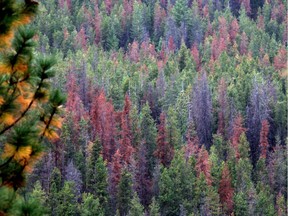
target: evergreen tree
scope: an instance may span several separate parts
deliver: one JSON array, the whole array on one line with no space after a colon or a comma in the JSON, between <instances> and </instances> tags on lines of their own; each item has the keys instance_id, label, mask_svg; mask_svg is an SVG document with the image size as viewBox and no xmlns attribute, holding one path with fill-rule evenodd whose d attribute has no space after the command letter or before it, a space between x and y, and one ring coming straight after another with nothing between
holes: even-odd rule
<instances>
[{"instance_id":1,"label":"evergreen tree","mask_svg":"<svg viewBox=\"0 0 288 216\"><path fill-rule=\"evenodd\" d=\"M158 203L155 198L154 196L152 199L152 201L149 207L150 216L160 216L160 207Z\"/></svg>"},{"instance_id":2,"label":"evergreen tree","mask_svg":"<svg viewBox=\"0 0 288 216\"><path fill-rule=\"evenodd\" d=\"M257 189L256 204L255 211L256 215L276 215L276 213L273 202L273 196L270 191L268 185L264 185L261 183L260 182L257 186L256 191Z\"/></svg>"},{"instance_id":3,"label":"evergreen tree","mask_svg":"<svg viewBox=\"0 0 288 216\"><path fill-rule=\"evenodd\" d=\"M59 194L57 202L58 202L58 205L56 209L56 215L70 216L74 216L79 215L77 203L77 196L74 182L65 181L64 184L63 188L59 191Z\"/></svg>"},{"instance_id":4,"label":"evergreen tree","mask_svg":"<svg viewBox=\"0 0 288 216\"><path fill-rule=\"evenodd\" d=\"M93 216L95 215L104 216L104 211L100 204L99 199L94 197L92 194L88 193L83 193L82 201L80 211L80 215L83 216Z\"/></svg>"},{"instance_id":5,"label":"evergreen tree","mask_svg":"<svg viewBox=\"0 0 288 216\"><path fill-rule=\"evenodd\" d=\"M222 172L222 176L220 181L219 190L218 190L220 197L220 201L222 205L223 210L225 211L227 215L231 214L233 211L233 194L234 190L232 187L231 183L231 179L229 171L227 164L226 163Z\"/></svg>"},{"instance_id":6,"label":"evergreen tree","mask_svg":"<svg viewBox=\"0 0 288 216\"><path fill-rule=\"evenodd\" d=\"M159 184L159 190L160 188L159 197L159 205L160 203L161 214L166 215L180 215L180 206L182 205L187 211L191 211L194 204L193 201L194 193L193 188L195 181L195 174L193 171L194 166L193 161L193 157L186 163L184 159L184 156L182 152L177 152L174 157L169 168L163 168Z\"/></svg>"},{"instance_id":7,"label":"evergreen tree","mask_svg":"<svg viewBox=\"0 0 288 216\"><path fill-rule=\"evenodd\" d=\"M0 187L1 193L9 193L11 187L16 193L0 210L0 214L6 214L14 203L13 215L36 213L31 210L36 204L34 199L30 201L25 198L19 198L17 190L25 185L25 180L27 171L31 171L34 163L38 161L43 151L42 140L54 140L58 138L56 131L61 127L61 120L58 115L60 110L60 106L64 102L64 98L59 91L52 91L49 82L49 78L53 77L55 73L53 66L55 61L51 58L50 59L34 55L34 43L33 41L34 31L25 26L32 21L36 14L38 6L38 2L34 1L1 1L0 30L0 84L1 88L0 99L0 129L1 143L6 143L2 147L0 163Z\"/></svg>"},{"instance_id":8,"label":"evergreen tree","mask_svg":"<svg viewBox=\"0 0 288 216\"><path fill-rule=\"evenodd\" d=\"M170 143L167 142L166 120L165 114L166 113L161 113L160 118L160 123L158 127L157 146L156 150L154 153L154 154L160 161L160 163L167 167L169 166L171 161L173 158L174 152L173 148Z\"/></svg>"},{"instance_id":9,"label":"evergreen tree","mask_svg":"<svg viewBox=\"0 0 288 216\"><path fill-rule=\"evenodd\" d=\"M212 103L211 94L209 89L207 77L206 73L203 73L199 78L195 83L193 91L192 106L192 113L194 121L196 125L196 129L199 140L201 144L205 145L206 148L209 149L211 145L212 139Z\"/></svg>"},{"instance_id":10,"label":"evergreen tree","mask_svg":"<svg viewBox=\"0 0 288 216\"><path fill-rule=\"evenodd\" d=\"M59 169L55 167L52 172L50 178L50 184L49 197L48 202L51 215L57 215L57 213L56 213L59 203L59 191L61 190L62 186L61 178L61 174Z\"/></svg>"},{"instance_id":11,"label":"evergreen tree","mask_svg":"<svg viewBox=\"0 0 288 216\"><path fill-rule=\"evenodd\" d=\"M124 216L128 214L131 205L132 195L133 197L132 190L132 177L129 171L126 168L122 170L120 181L118 186L117 203L117 209L119 212L120 216Z\"/></svg>"},{"instance_id":12,"label":"evergreen tree","mask_svg":"<svg viewBox=\"0 0 288 216\"><path fill-rule=\"evenodd\" d=\"M155 164L155 159L153 154L154 154L156 147L156 140L157 132L154 120L151 116L151 111L149 106L147 102L144 107L142 109L140 119L140 123L141 137L143 141L147 147L147 153L148 167L149 175L152 176L153 171Z\"/></svg>"},{"instance_id":13,"label":"evergreen tree","mask_svg":"<svg viewBox=\"0 0 288 216\"><path fill-rule=\"evenodd\" d=\"M93 143L91 155L88 161L87 180L87 187L86 187L89 192L97 198L100 204L104 209L107 204L108 200L108 173L105 162L100 154L101 148L101 146L99 142L99 139L96 139L95 143Z\"/></svg>"},{"instance_id":14,"label":"evergreen tree","mask_svg":"<svg viewBox=\"0 0 288 216\"><path fill-rule=\"evenodd\" d=\"M177 118L177 114L175 110L171 107L169 107L167 114L167 140L170 145L175 149L180 149L182 142L181 135L179 127L179 122Z\"/></svg>"},{"instance_id":15,"label":"evergreen tree","mask_svg":"<svg viewBox=\"0 0 288 216\"><path fill-rule=\"evenodd\" d=\"M140 216L144 215L144 208L141 204L139 199L136 192L135 194L134 192L133 199L131 201L131 206L129 211L128 216Z\"/></svg>"}]
</instances>

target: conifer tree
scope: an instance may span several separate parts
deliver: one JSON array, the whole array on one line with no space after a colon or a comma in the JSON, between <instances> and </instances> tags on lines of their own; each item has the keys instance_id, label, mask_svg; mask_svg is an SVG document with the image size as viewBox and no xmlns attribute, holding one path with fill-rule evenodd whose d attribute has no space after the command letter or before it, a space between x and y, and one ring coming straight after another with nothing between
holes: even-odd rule
<instances>
[{"instance_id":1,"label":"conifer tree","mask_svg":"<svg viewBox=\"0 0 288 216\"><path fill-rule=\"evenodd\" d=\"M133 197L131 201L131 206L129 211L128 216L143 216L144 214L144 208L141 204L139 199L137 195L137 193L134 193Z\"/></svg>"},{"instance_id":2,"label":"conifer tree","mask_svg":"<svg viewBox=\"0 0 288 216\"><path fill-rule=\"evenodd\" d=\"M267 120L263 120L262 123L262 125L260 133L260 149L261 151L260 158L264 158L265 159L267 155L268 145L269 147L268 138L269 128L269 124Z\"/></svg>"},{"instance_id":3,"label":"conifer tree","mask_svg":"<svg viewBox=\"0 0 288 216\"><path fill-rule=\"evenodd\" d=\"M131 157L134 150L132 146L132 141L131 124L130 115L131 103L128 95L126 95L125 98L125 102L122 113L121 114L121 131L120 133L121 137L119 141L120 147L119 147L121 155L122 155L122 162L127 163L125 164L130 164Z\"/></svg>"},{"instance_id":4,"label":"conifer tree","mask_svg":"<svg viewBox=\"0 0 288 216\"><path fill-rule=\"evenodd\" d=\"M50 183L49 198L48 203L50 211L50 214L54 216L54 215L58 214L56 213L59 203L58 201L59 197L59 193L61 189L62 185L61 178L61 174L59 169L55 167L52 172L51 175L50 179Z\"/></svg>"},{"instance_id":5,"label":"conifer tree","mask_svg":"<svg viewBox=\"0 0 288 216\"><path fill-rule=\"evenodd\" d=\"M32 167L39 159L43 152L43 147L41 144L44 139L54 140L58 138L57 131L61 126L61 120L58 115L60 107L64 103L64 98L59 91L52 91L50 85L49 78L53 77L55 73L53 67L55 60L42 57L35 57L33 53L34 43L33 41L34 31L25 26L32 21L36 14L38 6L38 2L34 1L21 1L11 0L1 2L0 29L0 115L0 129L1 143L5 143L4 148L1 152L0 167L0 193L5 193L10 190L16 191L25 185L25 179L27 171L31 171ZM5 215L18 196L15 196L6 207L0 209L0 213ZM18 209L21 215L22 209ZM26 210L25 214L30 214Z\"/></svg>"},{"instance_id":6,"label":"conifer tree","mask_svg":"<svg viewBox=\"0 0 288 216\"><path fill-rule=\"evenodd\" d=\"M149 176L148 164L147 155L147 148L145 144L146 143L141 143L139 147L138 154L137 153L138 159L136 166L135 175L135 183L134 188L135 186L138 195L143 206L147 207L149 203L151 198L151 184L152 186L151 176Z\"/></svg>"},{"instance_id":7,"label":"conifer tree","mask_svg":"<svg viewBox=\"0 0 288 216\"><path fill-rule=\"evenodd\" d=\"M94 197L92 194L88 193L83 193L82 201L81 205L80 214L82 216L92 216L96 215L100 216L104 216L104 211L100 204L99 199Z\"/></svg>"},{"instance_id":8,"label":"conifer tree","mask_svg":"<svg viewBox=\"0 0 288 216\"><path fill-rule=\"evenodd\" d=\"M167 140L171 147L172 147L175 149L180 149L182 142L181 135L179 127L179 122L177 118L177 114L175 110L171 107L169 107L167 114Z\"/></svg>"},{"instance_id":9,"label":"conifer tree","mask_svg":"<svg viewBox=\"0 0 288 216\"><path fill-rule=\"evenodd\" d=\"M192 94L193 92L192 103L192 113L194 122L195 122L197 134L201 145L203 144L209 150L212 140L212 102L210 90L208 85L208 81L206 73L202 73L195 82L194 88Z\"/></svg>"},{"instance_id":10,"label":"conifer tree","mask_svg":"<svg viewBox=\"0 0 288 216\"><path fill-rule=\"evenodd\" d=\"M227 164L226 163L222 172L222 176L220 181L219 190L218 190L220 197L220 201L222 205L223 210L229 215L233 212L233 194L234 190L232 187L231 183L231 179L229 171Z\"/></svg>"},{"instance_id":11,"label":"conifer tree","mask_svg":"<svg viewBox=\"0 0 288 216\"><path fill-rule=\"evenodd\" d=\"M151 111L149 106L148 101L142 109L140 119L141 138L147 147L147 153L148 167L149 175L152 176L153 171L155 164L155 159L153 154L154 154L156 147L156 140L157 132L156 128L155 123L151 115Z\"/></svg>"},{"instance_id":12,"label":"conifer tree","mask_svg":"<svg viewBox=\"0 0 288 216\"><path fill-rule=\"evenodd\" d=\"M160 161L165 167L167 167L169 166L172 159L173 159L174 151L171 145L167 141L166 121L165 113L161 113L160 118L160 123L158 127L157 146L156 150L154 153L154 154Z\"/></svg>"},{"instance_id":13,"label":"conifer tree","mask_svg":"<svg viewBox=\"0 0 288 216\"><path fill-rule=\"evenodd\" d=\"M130 172L126 168L122 170L120 181L118 186L117 203L117 210L119 211L120 215L120 216L124 216L128 214L131 205L132 195L133 197L132 190L132 177Z\"/></svg>"},{"instance_id":14,"label":"conifer tree","mask_svg":"<svg viewBox=\"0 0 288 216\"><path fill-rule=\"evenodd\" d=\"M86 189L93 195L97 198L101 206L104 208L108 201L108 172L106 166L106 165L101 154L100 155L101 149L101 145L98 138L95 142L94 145L93 143L91 155L88 161L87 180L87 184Z\"/></svg>"},{"instance_id":15,"label":"conifer tree","mask_svg":"<svg viewBox=\"0 0 288 216\"><path fill-rule=\"evenodd\" d=\"M180 206L184 205L183 207L188 211L192 211L192 209L195 204L193 199L194 195L193 187L195 182L195 174L193 171L195 165L192 158L187 162L185 162L183 152L176 152L174 159L173 159L169 168L164 168L161 174L159 185L160 192L159 197L159 202L161 210L161 214L166 215L180 215Z\"/></svg>"},{"instance_id":16,"label":"conifer tree","mask_svg":"<svg viewBox=\"0 0 288 216\"><path fill-rule=\"evenodd\" d=\"M152 201L149 207L150 211L149 214L150 212L150 216L160 216L160 207L157 201L156 200L154 196L152 199Z\"/></svg>"},{"instance_id":17,"label":"conifer tree","mask_svg":"<svg viewBox=\"0 0 288 216\"><path fill-rule=\"evenodd\" d=\"M59 203L56 210L56 215L70 216L74 216L79 215L77 203L77 197L76 193L75 186L74 182L65 181L64 184L63 188L59 191L59 197L57 201L59 202Z\"/></svg>"}]
</instances>

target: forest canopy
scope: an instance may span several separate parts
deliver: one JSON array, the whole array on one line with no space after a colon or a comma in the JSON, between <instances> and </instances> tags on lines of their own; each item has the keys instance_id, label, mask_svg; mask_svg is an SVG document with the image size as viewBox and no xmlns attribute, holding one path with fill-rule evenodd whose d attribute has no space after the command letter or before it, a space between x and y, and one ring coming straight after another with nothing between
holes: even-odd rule
<instances>
[{"instance_id":1,"label":"forest canopy","mask_svg":"<svg viewBox=\"0 0 288 216\"><path fill-rule=\"evenodd\" d=\"M0 3L0 8L7 10L16 10L17 17L0 14L0 154L0 190L7 190L0 194L0 215L19 215L36 205L35 215L66 215L133 216L252 215L275 215L284 216L287 212L287 0L266 1L234 0L138 0L75 0L17 1L5 0ZM33 171L26 172L27 167L22 158L29 162L39 150L42 157L37 158ZM10 196L7 188L18 192L21 201L2 202ZM37 6L38 12L37 19L26 18L34 15ZM63 104L64 111L59 113L58 108ZM13 95L12 89L16 89L19 94ZM66 103L62 93L67 95ZM13 2L13 7L5 7Z\"/></svg>"}]
</instances>

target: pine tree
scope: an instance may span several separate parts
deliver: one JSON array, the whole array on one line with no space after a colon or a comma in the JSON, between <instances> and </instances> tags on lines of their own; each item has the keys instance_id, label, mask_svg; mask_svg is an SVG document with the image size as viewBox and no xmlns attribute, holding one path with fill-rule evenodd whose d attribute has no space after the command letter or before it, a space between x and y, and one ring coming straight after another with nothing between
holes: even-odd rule
<instances>
[{"instance_id":1,"label":"pine tree","mask_svg":"<svg viewBox=\"0 0 288 216\"><path fill-rule=\"evenodd\" d=\"M139 199L136 192L135 194L134 192L133 199L131 201L131 206L129 211L128 216L144 216L144 208L141 204Z\"/></svg>"},{"instance_id":2,"label":"pine tree","mask_svg":"<svg viewBox=\"0 0 288 216\"><path fill-rule=\"evenodd\" d=\"M146 143L141 143L139 147L138 153L137 155L138 160L136 165L135 176L135 181L134 186L136 190L142 204L145 208L150 203L151 197L151 189L152 183L151 176L149 176L148 164L147 155L147 148L145 144Z\"/></svg>"},{"instance_id":3,"label":"pine tree","mask_svg":"<svg viewBox=\"0 0 288 216\"><path fill-rule=\"evenodd\" d=\"M233 124L232 135L231 140L231 144L235 154L236 158L238 159L240 158L239 147L239 143L241 135L246 132L246 129L242 126L243 122L242 116L240 115L239 115L234 119Z\"/></svg>"},{"instance_id":4,"label":"pine tree","mask_svg":"<svg viewBox=\"0 0 288 216\"><path fill-rule=\"evenodd\" d=\"M82 201L80 211L80 215L83 216L92 216L96 215L100 216L104 216L104 211L100 204L99 199L97 198L95 199L93 195L89 193L83 193Z\"/></svg>"},{"instance_id":5,"label":"pine tree","mask_svg":"<svg viewBox=\"0 0 288 216\"><path fill-rule=\"evenodd\" d=\"M118 185L117 204L117 210L119 211L120 215L120 216L124 216L128 214L131 204L133 194L132 193L132 176L130 172L126 168L122 170L120 181Z\"/></svg>"},{"instance_id":6,"label":"pine tree","mask_svg":"<svg viewBox=\"0 0 288 216\"><path fill-rule=\"evenodd\" d=\"M56 209L56 215L70 216L74 216L78 215L77 198L76 193L75 186L74 182L65 181L64 184L63 188L59 191L59 197L57 201L59 202L59 203Z\"/></svg>"},{"instance_id":7,"label":"pine tree","mask_svg":"<svg viewBox=\"0 0 288 216\"><path fill-rule=\"evenodd\" d=\"M160 207L158 203L155 198L154 196L152 199L152 202L149 207L150 211L149 210L150 216L160 216Z\"/></svg>"},{"instance_id":8,"label":"pine tree","mask_svg":"<svg viewBox=\"0 0 288 216\"><path fill-rule=\"evenodd\" d=\"M106 163L104 162L103 158L100 154L101 148L101 146L98 139L97 138L94 144L93 143L91 155L88 161L87 180L87 185L86 189L93 195L97 198L100 204L105 209L108 201L108 172L106 167Z\"/></svg>"},{"instance_id":9,"label":"pine tree","mask_svg":"<svg viewBox=\"0 0 288 216\"><path fill-rule=\"evenodd\" d=\"M264 185L261 183L260 182L257 186L256 190L258 191L256 198L256 204L255 211L256 215L276 215L276 212L274 207L273 198L274 198L270 191L270 187L268 185Z\"/></svg>"},{"instance_id":10,"label":"pine tree","mask_svg":"<svg viewBox=\"0 0 288 216\"><path fill-rule=\"evenodd\" d=\"M154 153L154 154L160 161L165 167L167 167L169 166L172 159L173 159L174 151L171 145L167 141L166 121L166 118L164 113L161 113L160 118L160 123L158 127L157 146L156 150Z\"/></svg>"},{"instance_id":11,"label":"pine tree","mask_svg":"<svg viewBox=\"0 0 288 216\"><path fill-rule=\"evenodd\" d=\"M233 211L233 194L234 190L232 187L231 183L231 179L229 171L227 164L226 163L222 172L222 176L220 181L219 190L218 190L220 197L220 201L222 205L223 210L225 211L227 215L230 215Z\"/></svg>"},{"instance_id":12,"label":"pine tree","mask_svg":"<svg viewBox=\"0 0 288 216\"><path fill-rule=\"evenodd\" d=\"M167 114L167 140L171 147L172 147L177 150L178 148L179 150L182 145L182 142L181 135L179 127L179 122L177 118L177 114L175 110L171 107L169 107Z\"/></svg>"},{"instance_id":13,"label":"pine tree","mask_svg":"<svg viewBox=\"0 0 288 216\"><path fill-rule=\"evenodd\" d=\"M132 141L131 124L130 115L131 103L128 95L126 94L125 98L125 102L122 113L121 114L121 131L120 133L121 137L119 141L120 147L119 147L121 155L122 155L122 162L128 164L130 164L131 158L134 151L133 147L132 146Z\"/></svg>"},{"instance_id":14,"label":"pine tree","mask_svg":"<svg viewBox=\"0 0 288 216\"><path fill-rule=\"evenodd\" d=\"M199 138L200 144L203 144L208 149L210 148L212 140L212 102L210 90L208 85L208 81L206 73L202 73L195 82L194 89L193 88L192 109L192 113L193 117L196 127L197 134Z\"/></svg>"},{"instance_id":15,"label":"pine tree","mask_svg":"<svg viewBox=\"0 0 288 216\"><path fill-rule=\"evenodd\" d=\"M193 171L194 167L194 162L192 157L186 162L184 158L183 152L176 152L174 159L173 159L169 168L164 168L161 174L159 185L160 192L159 193L159 202L161 211L161 215L180 215L181 204L187 211L191 211L195 204L194 200L194 193L193 188L195 181L196 177Z\"/></svg>"},{"instance_id":16,"label":"pine tree","mask_svg":"<svg viewBox=\"0 0 288 216\"><path fill-rule=\"evenodd\" d=\"M11 188L16 192L20 188L24 186L27 171L31 171L34 163L42 156L43 148L41 144L43 140L54 140L58 138L57 131L61 126L61 120L59 116L60 106L64 103L64 98L59 91L52 91L50 86L49 79L54 76L55 72L53 66L55 61L52 58L36 57L33 52L34 44L33 40L34 32L26 26L35 16L38 6L38 2L34 1L27 1L23 2L12 0L12 1L1 1L0 30L0 95L0 129L1 143L5 143L3 151L1 151L0 168L0 190L9 191L6 187ZM0 210L1 214L6 214L13 203L17 198L22 199L16 195L5 208ZM21 212L23 209L17 209ZM26 211L25 214L30 213Z\"/></svg>"},{"instance_id":17,"label":"pine tree","mask_svg":"<svg viewBox=\"0 0 288 216\"><path fill-rule=\"evenodd\" d=\"M263 120L262 123L262 125L260 133L260 147L261 149L260 158L264 158L265 159L267 155L267 151L269 146L268 140L269 128L269 124L267 120Z\"/></svg>"},{"instance_id":18,"label":"pine tree","mask_svg":"<svg viewBox=\"0 0 288 216\"><path fill-rule=\"evenodd\" d=\"M57 213L56 213L59 203L59 193L62 187L61 176L60 170L59 169L55 167L52 172L50 178L50 186L48 203L51 215L57 215Z\"/></svg>"},{"instance_id":19,"label":"pine tree","mask_svg":"<svg viewBox=\"0 0 288 216\"><path fill-rule=\"evenodd\" d=\"M145 144L147 147L147 154L148 166L149 176L152 176L153 171L155 164L155 159L153 154L154 154L156 147L156 140L157 132L156 128L155 123L151 115L151 111L149 106L148 101L142 109L140 117L140 124L141 136L142 140Z\"/></svg>"},{"instance_id":20,"label":"pine tree","mask_svg":"<svg viewBox=\"0 0 288 216\"><path fill-rule=\"evenodd\" d=\"M212 184L211 173L211 163L209 159L209 155L207 150L206 150L204 146L202 146L197 156L197 160L195 168L197 172L198 178L202 172L203 173L205 177L205 179L208 185L210 185Z\"/></svg>"}]
</instances>

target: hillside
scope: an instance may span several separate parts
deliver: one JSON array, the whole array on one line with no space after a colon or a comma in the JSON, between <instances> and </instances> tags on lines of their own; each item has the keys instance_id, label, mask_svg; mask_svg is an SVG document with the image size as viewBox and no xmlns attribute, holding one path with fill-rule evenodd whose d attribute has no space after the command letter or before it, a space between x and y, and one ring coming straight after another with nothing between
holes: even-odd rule
<instances>
[{"instance_id":1,"label":"hillside","mask_svg":"<svg viewBox=\"0 0 288 216\"><path fill-rule=\"evenodd\" d=\"M61 116L62 128L57 130L59 135L44 141L45 153L27 177L26 188L20 193L34 197L43 207L45 215L62 216L79 215L162 216L235 215L284 216L287 212L287 29L288 20L286 0L229 0L157 0L119 0L39 0L38 15L30 26L37 32L33 39L37 45L34 51L36 56L41 54L53 56L57 62L51 85L65 94L67 98Z\"/></svg>"}]
</instances>

